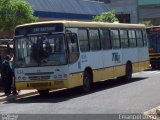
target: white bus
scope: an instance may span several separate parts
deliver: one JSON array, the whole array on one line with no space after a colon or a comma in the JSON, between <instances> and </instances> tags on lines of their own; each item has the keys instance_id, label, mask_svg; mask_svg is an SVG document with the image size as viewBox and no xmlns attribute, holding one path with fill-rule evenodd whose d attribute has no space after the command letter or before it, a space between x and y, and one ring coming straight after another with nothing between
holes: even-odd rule
<instances>
[{"instance_id":1,"label":"white bus","mask_svg":"<svg viewBox=\"0 0 160 120\"><path fill-rule=\"evenodd\" d=\"M37 89L40 94L45 93L52 89L71 88L79 86L83 86L83 91L88 91L92 88L92 83L117 77L122 77L122 76L126 79L130 80L132 76L132 73L141 71L147 68L149 63L146 30L144 25L136 24L105 23L101 22L89 22L67 21L51 21L47 22L41 22L22 25L16 27L14 40L15 56L15 66L16 86L18 90L29 89Z\"/></svg>"}]
</instances>

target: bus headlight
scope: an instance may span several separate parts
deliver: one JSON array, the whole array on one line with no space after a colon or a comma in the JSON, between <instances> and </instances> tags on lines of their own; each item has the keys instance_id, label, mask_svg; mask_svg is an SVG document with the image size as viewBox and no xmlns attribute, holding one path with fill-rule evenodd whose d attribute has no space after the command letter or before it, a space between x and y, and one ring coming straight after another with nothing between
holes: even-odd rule
<instances>
[{"instance_id":1,"label":"bus headlight","mask_svg":"<svg viewBox=\"0 0 160 120\"><path fill-rule=\"evenodd\" d=\"M20 77L19 75L18 80L21 80L21 76Z\"/></svg>"},{"instance_id":2,"label":"bus headlight","mask_svg":"<svg viewBox=\"0 0 160 120\"><path fill-rule=\"evenodd\" d=\"M23 80L26 80L26 77L22 77Z\"/></svg>"},{"instance_id":3,"label":"bus headlight","mask_svg":"<svg viewBox=\"0 0 160 120\"><path fill-rule=\"evenodd\" d=\"M57 75L54 75L54 78L57 78Z\"/></svg>"}]
</instances>

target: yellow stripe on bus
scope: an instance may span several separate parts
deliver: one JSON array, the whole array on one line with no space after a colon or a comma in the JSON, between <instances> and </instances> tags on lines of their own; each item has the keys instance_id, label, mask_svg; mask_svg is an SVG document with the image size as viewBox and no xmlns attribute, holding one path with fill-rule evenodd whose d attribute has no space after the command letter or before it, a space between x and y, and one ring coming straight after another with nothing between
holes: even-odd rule
<instances>
[{"instance_id":1,"label":"yellow stripe on bus","mask_svg":"<svg viewBox=\"0 0 160 120\"><path fill-rule=\"evenodd\" d=\"M70 79L68 80L55 80L43 81L25 82L16 82L16 86L17 90L30 89L39 89L37 90L44 89L58 89L67 88L71 88L83 85L83 73L75 73L70 75ZM93 70L93 82L97 82L102 80L106 80L110 78L118 77L126 75L125 74L125 69L126 65L120 65L122 66L118 66L106 68L101 69ZM133 69L133 73L138 72L144 70L149 67L149 61L143 61L145 62L133 63L132 65Z\"/></svg>"}]
</instances>

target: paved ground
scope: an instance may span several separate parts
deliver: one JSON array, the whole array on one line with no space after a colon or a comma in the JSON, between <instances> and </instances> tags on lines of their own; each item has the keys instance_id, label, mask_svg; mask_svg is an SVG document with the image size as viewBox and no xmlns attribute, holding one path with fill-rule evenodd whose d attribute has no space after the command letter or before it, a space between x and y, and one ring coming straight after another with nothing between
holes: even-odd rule
<instances>
[{"instance_id":1,"label":"paved ground","mask_svg":"<svg viewBox=\"0 0 160 120\"><path fill-rule=\"evenodd\" d=\"M85 94L79 93L80 91L76 89L60 91L61 92L52 92L48 95L50 96L42 97L41 97L37 94L34 96L29 97L16 100L12 102L4 102L6 103L0 105L0 113L4 113L5 112L9 113L30 114L72 114L87 114L91 113L91 114L95 113L100 114L123 113L121 114L127 113L131 114L132 113L143 113L147 114L151 113L150 108L154 112L153 108L155 108L160 105L160 100L159 102L160 96L159 97L160 85L160 79L159 81L160 71L158 70L154 71L144 71L133 75L133 81L129 82L125 82L117 80L108 81L96 84L94 88L89 94ZM25 93L36 92L34 91L21 91L21 93L19 94ZM15 108L17 108L16 110L15 112Z\"/></svg>"},{"instance_id":2,"label":"paved ground","mask_svg":"<svg viewBox=\"0 0 160 120\"><path fill-rule=\"evenodd\" d=\"M18 92L18 95L12 95L12 94L8 96L5 96L2 90L0 92L0 102L2 103L6 101L12 101L22 97L31 95L38 94L36 90L22 90Z\"/></svg>"}]
</instances>

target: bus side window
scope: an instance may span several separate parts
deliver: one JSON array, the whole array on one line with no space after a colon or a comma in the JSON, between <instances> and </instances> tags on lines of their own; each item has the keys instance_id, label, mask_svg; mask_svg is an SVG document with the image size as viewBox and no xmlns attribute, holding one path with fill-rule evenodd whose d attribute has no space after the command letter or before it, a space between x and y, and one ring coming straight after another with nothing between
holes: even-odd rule
<instances>
[{"instance_id":1,"label":"bus side window","mask_svg":"<svg viewBox=\"0 0 160 120\"><path fill-rule=\"evenodd\" d=\"M73 33L67 33L67 38L66 36L67 40L69 49L69 62L72 63L76 61L78 59L79 55L78 44L77 35Z\"/></svg>"},{"instance_id":2,"label":"bus side window","mask_svg":"<svg viewBox=\"0 0 160 120\"><path fill-rule=\"evenodd\" d=\"M109 29L101 29L100 31L101 45L104 50L112 49L111 48L111 44L110 33Z\"/></svg>"},{"instance_id":3,"label":"bus side window","mask_svg":"<svg viewBox=\"0 0 160 120\"><path fill-rule=\"evenodd\" d=\"M120 30L120 33L121 45L122 48L128 48L129 44L128 39L127 30Z\"/></svg>"},{"instance_id":4,"label":"bus side window","mask_svg":"<svg viewBox=\"0 0 160 120\"><path fill-rule=\"evenodd\" d=\"M90 46L91 50L95 51L96 50L100 50L101 46L100 47L100 42L99 33L98 29L89 29L89 34Z\"/></svg>"},{"instance_id":5,"label":"bus side window","mask_svg":"<svg viewBox=\"0 0 160 120\"><path fill-rule=\"evenodd\" d=\"M133 48L137 46L136 38L135 31L136 30L128 30L129 42L129 47L132 47Z\"/></svg>"},{"instance_id":6,"label":"bus side window","mask_svg":"<svg viewBox=\"0 0 160 120\"><path fill-rule=\"evenodd\" d=\"M121 48L120 47L120 42L118 28L117 30L115 29L116 30L111 30L111 35L112 45L113 49Z\"/></svg>"},{"instance_id":7,"label":"bus side window","mask_svg":"<svg viewBox=\"0 0 160 120\"><path fill-rule=\"evenodd\" d=\"M147 42L148 40L146 32L146 30L143 30L142 33L143 34L143 38L144 46L147 46Z\"/></svg>"},{"instance_id":8,"label":"bus side window","mask_svg":"<svg viewBox=\"0 0 160 120\"><path fill-rule=\"evenodd\" d=\"M143 43L142 32L141 30L137 30L136 32L137 44L138 47L143 47Z\"/></svg>"},{"instance_id":9,"label":"bus side window","mask_svg":"<svg viewBox=\"0 0 160 120\"><path fill-rule=\"evenodd\" d=\"M78 35L80 47L80 49L82 52L86 52L90 50L89 42L88 37L87 29L79 29L78 31Z\"/></svg>"}]
</instances>

